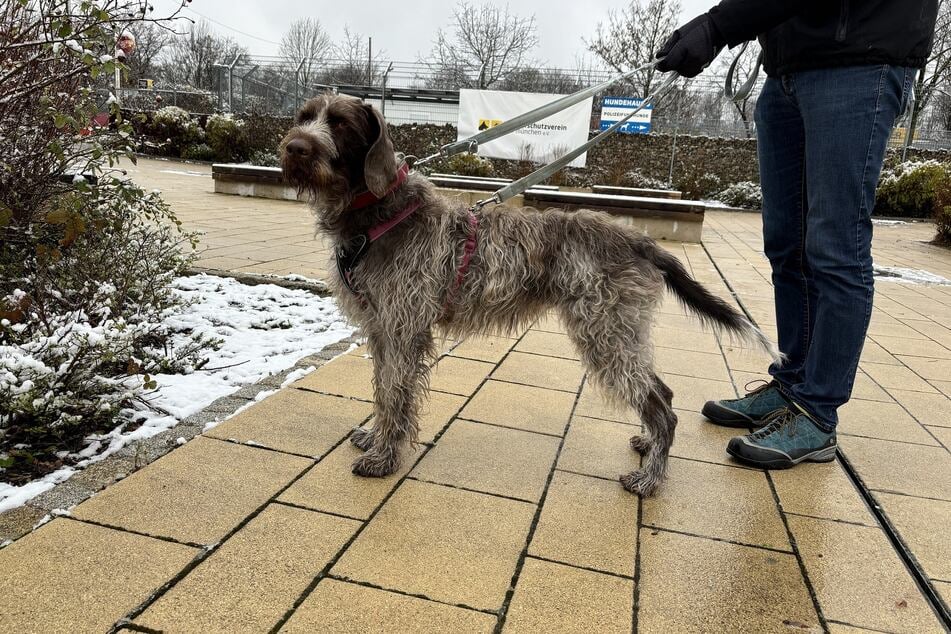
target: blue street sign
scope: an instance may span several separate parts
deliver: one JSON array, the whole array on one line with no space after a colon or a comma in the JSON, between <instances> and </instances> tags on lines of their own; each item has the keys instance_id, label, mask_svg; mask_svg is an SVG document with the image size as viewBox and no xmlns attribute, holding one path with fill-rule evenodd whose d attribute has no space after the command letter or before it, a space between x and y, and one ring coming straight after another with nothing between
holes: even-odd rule
<instances>
[{"instance_id":1,"label":"blue street sign","mask_svg":"<svg viewBox=\"0 0 951 634\"><path fill-rule=\"evenodd\" d=\"M623 97L603 97L602 104L600 127L602 131L624 118L643 103L643 99ZM651 119L654 104L650 104L638 113L630 120L621 126L618 131L622 133L633 134L649 134L652 128Z\"/></svg>"}]
</instances>

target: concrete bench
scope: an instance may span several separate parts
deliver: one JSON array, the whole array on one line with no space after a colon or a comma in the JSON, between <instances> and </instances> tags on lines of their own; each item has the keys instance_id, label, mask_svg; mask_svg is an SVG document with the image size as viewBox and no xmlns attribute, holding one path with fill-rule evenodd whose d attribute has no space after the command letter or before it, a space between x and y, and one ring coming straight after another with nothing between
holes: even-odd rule
<instances>
[{"instance_id":1,"label":"concrete bench","mask_svg":"<svg viewBox=\"0 0 951 634\"><path fill-rule=\"evenodd\" d=\"M702 202L560 190L553 186L537 186L507 202L512 207L528 206L540 208L558 208L567 210L588 209L608 212L623 222L643 229L653 238L689 242L700 242L705 206ZM212 171L216 192L237 195L287 200L300 200L296 190L285 183L280 168L254 166L245 164L213 164ZM433 175L431 180L443 194L468 205L489 197L490 193L510 182L503 179L488 180Z\"/></svg>"},{"instance_id":2,"label":"concrete bench","mask_svg":"<svg viewBox=\"0 0 951 634\"><path fill-rule=\"evenodd\" d=\"M678 200L682 199L682 192L674 190L668 190L650 189L610 186L596 185L592 187L593 193L600 194L629 196L653 198L673 199Z\"/></svg>"},{"instance_id":3,"label":"concrete bench","mask_svg":"<svg viewBox=\"0 0 951 634\"><path fill-rule=\"evenodd\" d=\"M212 165L212 177L214 181L214 191L218 193L283 200L299 200L296 189L286 184L280 168L256 166L245 164L221 164L217 163Z\"/></svg>"},{"instance_id":4,"label":"concrete bench","mask_svg":"<svg viewBox=\"0 0 951 634\"><path fill-rule=\"evenodd\" d=\"M700 243L705 206L703 202L590 193L551 191L532 189L523 194L524 205L540 208L557 208L567 210L589 209L606 212L629 224L642 228L653 238L686 242Z\"/></svg>"},{"instance_id":5,"label":"concrete bench","mask_svg":"<svg viewBox=\"0 0 951 634\"><path fill-rule=\"evenodd\" d=\"M450 189L464 189L468 190L493 192L511 183L511 180L501 179L488 179L458 176L440 175L433 174L428 178L432 183L438 187ZM533 188L542 190L557 191L560 189L556 186L538 185Z\"/></svg>"}]
</instances>

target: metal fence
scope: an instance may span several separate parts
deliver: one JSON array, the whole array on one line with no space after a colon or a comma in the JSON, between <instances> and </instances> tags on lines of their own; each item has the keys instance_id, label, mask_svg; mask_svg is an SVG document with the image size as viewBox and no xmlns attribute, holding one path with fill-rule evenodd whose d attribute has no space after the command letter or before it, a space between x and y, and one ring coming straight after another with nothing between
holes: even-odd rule
<instances>
[{"instance_id":1,"label":"metal fence","mask_svg":"<svg viewBox=\"0 0 951 634\"><path fill-rule=\"evenodd\" d=\"M455 125L458 121L459 89L478 87L480 68L436 68L424 62L401 62L383 63L376 61L331 59L308 65L279 57L242 55L227 64L215 65L212 85L208 91L185 86L165 85L159 80L147 86L125 88L118 94L124 105L139 110L151 110L174 104L196 113L227 112L278 115L291 115L308 98L323 91L332 90L360 97L384 111L387 118L392 124L422 124ZM755 132L752 114L755 107L755 97L739 108L723 97L722 77L707 72L696 79L679 82L678 87L655 107L653 117L654 132L736 138L754 138ZM605 81L616 73L602 68L528 68L514 71L487 89L566 94ZM951 148L951 131L932 128L926 115L912 142L913 147L931 149ZM600 96L639 96L631 86L619 84ZM591 129L597 128L600 112L600 98L595 98ZM905 138L899 131L893 139L899 145Z\"/></svg>"}]
</instances>

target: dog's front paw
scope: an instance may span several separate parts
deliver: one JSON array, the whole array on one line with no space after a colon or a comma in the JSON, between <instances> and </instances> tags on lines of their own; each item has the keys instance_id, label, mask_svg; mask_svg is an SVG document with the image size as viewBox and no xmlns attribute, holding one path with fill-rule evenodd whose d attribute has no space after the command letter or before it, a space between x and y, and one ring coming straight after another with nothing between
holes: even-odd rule
<instances>
[{"instance_id":1,"label":"dog's front paw","mask_svg":"<svg viewBox=\"0 0 951 634\"><path fill-rule=\"evenodd\" d=\"M400 465L400 461L398 457L394 455L381 455L371 450L366 453L355 461L352 466L352 472L356 475L367 477L383 477L391 474L398 470Z\"/></svg>"},{"instance_id":2,"label":"dog's front paw","mask_svg":"<svg viewBox=\"0 0 951 634\"><path fill-rule=\"evenodd\" d=\"M649 451L652 443L648 437L644 435L633 435L630 440L630 445L633 450L643 455Z\"/></svg>"},{"instance_id":3,"label":"dog's front paw","mask_svg":"<svg viewBox=\"0 0 951 634\"><path fill-rule=\"evenodd\" d=\"M651 496L655 491L660 483L658 479L644 470L636 470L628 474L620 476L620 481L623 487L630 492L645 497Z\"/></svg>"},{"instance_id":4,"label":"dog's front paw","mask_svg":"<svg viewBox=\"0 0 951 634\"><path fill-rule=\"evenodd\" d=\"M362 451L366 451L370 449L372 445L374 437L373 429L363 428L354 429L350 438L351 443Z\"/></svg>"}]
</instances>

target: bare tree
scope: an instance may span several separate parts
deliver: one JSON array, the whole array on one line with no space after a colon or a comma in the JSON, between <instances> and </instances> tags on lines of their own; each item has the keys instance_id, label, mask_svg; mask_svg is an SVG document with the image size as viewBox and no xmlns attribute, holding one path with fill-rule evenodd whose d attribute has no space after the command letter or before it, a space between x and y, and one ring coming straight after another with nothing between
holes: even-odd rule
<instances>
[{"instance_id":1,"label":"bare tree","mask_svg":"<svg viewBox=\"0 0 951 634\"><path fill-rule=\"evenodd\" d=\"M951 0L940 0L938 16L935 31L934 44L931 56L926 66L918 75L915 87L916 98L912 127L928 105L936 92L940 92L941 86L947 86L951 80Z\"/></svg>"},{"instance_id":2,"label":"bare tree","mask_svg":"<svg viewBox=\"0 0 951 634\"><path fill-rule=\"evenodd\" d=\"M135 51L125 62L128 69L130 85L135 86L140 79L155 79L160 73L159 59L174 37L174 32L165 25L152 22L140 22L133 25L130 30L135 37L136 45Z\"/></svg>"},{"instance_id":3,"label":"bare tree","mask_svg":"<svg viewBox=\"0 0 951 634\"><path fill-rule=\"evenodd\" d=\"M247 50L230 37L218 35L212 30L207 22L203 20L193 25L189 31L183 35L174 38L170 47L167 63L168 73L173 80L199 89L212 90L216 84L216 65L231 63L238 55L247 55Z\"/></svg>"},{"instance_id":4,"label":"bare tree","mask_svg":"<svg viewBox=\"0 0 951 634\"><path fill-rule=\"evenodd\" d=\"M461 74L467 77L470 72L476 75L474 86L481 89L491 87L515 69L520 69L529 62L528 55L538 45L537 29L534 17L522 17L490 5L475 5L462 1L454 9L450 31L439 29L428 62L435 74L450 74L462 80Z\"/></svg>"},{"instance_id":5,"label":"bare tree","mask_svg":"<svg viewBox=\"0 0 951 634\"><path fill-rule=\"evenodd\" d=\"M641 66L654 59L655 53L678 25L681 12L680 0L631 0L630 4L619 12L611 11L607 24L599 23L595 38L585 42L589 50L602 60L608 66L618 72L627 72ZM628 83L638 96L647 96L657 84L661 75L652 66L636 74Z\"/></svg>"},{"instance_id":6,"label":"bare tree","mask_svg":"<svg viewBox=\"0 0 951 634\"><path fill-rule=\"evenodd\" d=\"M281 42L281 54L295 71L300 63L300 71L297 79L304 87L309 87L316 77L321 66L325 64L333 48L331 38L317 19L308 17L295 20L283 36Z\"/></svg>"},{"instance_id":7,"label":"bare tree","mask_svg":"<svg viewBox=\"0 0 951 634\"><path fill-rule=\"evenodd\" d=\"M382 73L381 65L379 61L385 52L381 50L372 52L373 60L370 59L371 53L369 42L366 37L345 27L343 39L332 47L335 60L334 66L323 76L323 83L334 84L374 85Z\"/></svg>"}]
</instances>

